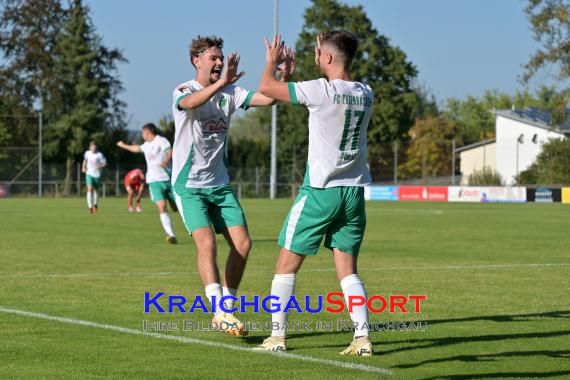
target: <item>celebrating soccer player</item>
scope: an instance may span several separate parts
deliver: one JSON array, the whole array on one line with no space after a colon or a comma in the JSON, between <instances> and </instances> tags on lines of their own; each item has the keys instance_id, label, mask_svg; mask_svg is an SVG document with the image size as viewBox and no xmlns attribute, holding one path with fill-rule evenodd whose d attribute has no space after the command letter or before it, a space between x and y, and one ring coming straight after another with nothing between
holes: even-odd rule
<instances>
[{"instance_id":1,"label":"celebrating soccer player","mask_svg":"<svg viewBox=\"0 0 570 380\"><path fill-rule=\"evenodd\" d=\"M227 143L231 116L239 107L245 110L250 107L267 106L273 104L275 100L260 93L243 89L234 85L245 73L237 71L241 57L234 52L229 55L224 71L223 39L216 37L198 37L192 41L190 48L190 60L196 71L195 79L183 83L176 87L173 94L173 113L176 132L173 161L173 185L181 215L188 230L194 239L197 249L197 268L210 302L218 307L213 319L218 325L223 322L235 327L226 331L232 335L243 336L247 334L241 322L232 314L221 311L218 303L223 296L235 296L243 274L251 244L244 213L234 192L229 185L227 166ZM221 233L229 243L230 251L225 269L222 289L216 258L216 246L215 233ZM284 81L293 74L290 66L282 70ZM230 300L224 304L229 309L234 308L234 302Z\"/></svg>"},{"instance_id":2,"label":"celebrating soccer player","mask_svg":"<svg viewBox=\"0 0 570 380\"><path fill-rule=\"evenodd\" d=\"M134 194L136 193L136 212L142 212L140 201L145 185L145 175L141 169L133 169L127 173L124 179L125 188L127 192L128 208L129 212L134 212L135 210L133 207L132 199Z\"/></svg>"},{"instance_id":3,"label":"celebrating soccer player","mask_svg":"<svg viewBox=\"0 0 570 380\"><path fill-rule=\"evenodd\" d=\"M167 235L165 240L171 244L177 244L177 240L167 210L167 201L169 201L175 212L176 210L175 202L170 181L170 171L169 167L172 156L172 151L170 143L167 139L157 134L157 128L153 123L147 123L142 128L142 137L145 142L141 145L128 145L121 141L117 142L118 147L122 148L134 153L144 153L145 159L147 166L146 182L148 183L152 201L156 204L159 211L161 224Z\"/></svg>"},{"instance_id":4,"label":"celebrating soccer player","mask_svg":"<svg viewBox=\"0 0 570 380\"><path fill-rule=\"evenodd\" d=\"M96 143L92 140L89 145L89 149L84 154L84 159L82 165L82 172L86 174L87 200L88 209L89 213L94 213L98 211L98 190L100 186L101 178L101 169L106 166L106 160L103 154L98 151Z\"/></svg>"},{"instance_id":5,"label":"celebrating soccer player","mask_svg":"<svg viewBox=\"0 0 570 380\"><path fill-rule=\"evenodd\" d=\"M349 68L357 50L358 41L355 36L347 32L334 31L319 34L315 51L315 61L324 77L316 80L294 83L281 83L274 78L274 66L282 60L284 52L288 51L281 42L280 36L275 36L271 45L266 41L266 64L259 90L268 97L307 107L309 111L309 138L308 161L304 183L282 227L279 239L280 252L270 294L280 298L281 311L294 293L296 276L306 256L316 255L323 237L325 247L331 248L338 279L345 297L354 296L366 297L364 285L357 272L357 258L363 238L366 223L364 193L363 188L372 181L367 166L367 129L373 105L373 90L366 84L354 81L350 76ZM371 356L373 352L368 333L368 316L366 305L353 307L350 317L356 324L354 339L348 348L340 353L347 355ZM273 313L272 318L280 327L256 349L271 351L282 351L286 349L285 341L287 314L282 311Z\"/></svg>"}]
</instances>

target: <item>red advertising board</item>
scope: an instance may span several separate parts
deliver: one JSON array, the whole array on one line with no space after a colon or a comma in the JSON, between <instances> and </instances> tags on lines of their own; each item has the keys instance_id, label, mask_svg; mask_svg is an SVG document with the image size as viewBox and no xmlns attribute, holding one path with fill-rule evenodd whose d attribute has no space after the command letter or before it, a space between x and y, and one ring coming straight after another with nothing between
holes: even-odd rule
<instances>
[{"instance_id":1,"label":"red advertising board","mask_svg":"<svg viewBox=\"0 0 570 380\"><path fill-rule=\"evenodd\" d=\"M422 186L400 186L399 191L399 200L416 201L443 201L443 202L448 200L448 192L447 187L443 187L429 186L426 187Z\"/></svg>"}]
</instances>

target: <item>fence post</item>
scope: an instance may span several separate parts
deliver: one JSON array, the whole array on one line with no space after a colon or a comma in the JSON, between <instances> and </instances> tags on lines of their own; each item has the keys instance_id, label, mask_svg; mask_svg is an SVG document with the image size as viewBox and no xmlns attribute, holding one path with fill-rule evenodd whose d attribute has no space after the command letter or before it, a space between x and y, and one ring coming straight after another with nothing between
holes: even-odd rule
<instances>
[{"instance_id":1,"label":"fence post","mask_svg":"<svg viewBox=\"0 0 570 380\"><path fill-rule=\"evenodd\" d=\"M103 181L102 186L103 198L106 198L106 183L107 182Z\"/></svg>"},{"instance_id":2,"label":"fence post","mask_svg":"<svg viewBox=\"0 0 570 380\"><path fill-rule=\"evenodd\" d=\"M80 163L77 163L77 185L76 183L77 191L77 195L80 196L81 194L81 176Z\"/></svg>"},{"instance_id":3,"label":"fence post","mask_svg":"<svg viewBox=\"0 0 570 380\"><path fill-rule=\"evenodd\" d=\"M55 198L58 198L59 194L58 189L58 183L57 181L54 183L55 187Z\"/></svg>"},{"instance_id":4,"label":"fence post","mask_svg":"<svg viewBox=\"0 0 570 380\"><path fill-rule=\"evenodd\" d=\"M117 196L121 195L119 193L120 189L119 182L119 166L117 163L116 167L115 184L115 195Z\"/></svg>"},{"instance_id":5,"label":"fence post","mask_svg":"<svg viewBox=\"0 0 570 380\"><path fill-rule=\"evenodd\" d=\"M240 179L240 182L238 184L238 199L241 199L242 197L242 183Z\"/></svg>"},{"instance_id":6,"label":"fence post","mask_svg":"<svg viewBox=\"0 0 570 380\"><path fill-rule=\"evenodd\" d=\"M399 145L398 140L395 140L393 143L394 159L394 184L397 184L398 180L398 153Z\"/></svg>"},{"instance_id":7,"label":"fence post","mask_svg":"<svg viewBox=\"0 0 570 380\"><path fill-rule=\"evenodd\" d=\"M456 155L455 157L456 151L455 153L456 146L456 142L454 137L452 140L452 169L451 178L452 186L455 186L455 167Z\"/></svg>"},{"instance_id":8,"label":"fence post","mask_svg":"<svg viewBox=\"0 0 570 380\"><path fill-rule=\"evenodd\" d=\"M255 187L256 197L259 198L259 190L260 192L259 183L259 167L256 166L255 171Z\"/></svg>"}]
</instances>

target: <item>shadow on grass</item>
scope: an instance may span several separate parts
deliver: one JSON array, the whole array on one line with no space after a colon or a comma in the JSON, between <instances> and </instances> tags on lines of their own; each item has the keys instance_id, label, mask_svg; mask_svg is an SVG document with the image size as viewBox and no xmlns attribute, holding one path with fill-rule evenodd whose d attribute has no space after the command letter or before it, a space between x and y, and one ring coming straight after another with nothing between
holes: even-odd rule
<instances>
[{"instance_id":1,"label":"shadow on grass","mask_svg":"<svg viewBox=\"0 0 570 380\"><path fill-rule=\"evenodd\" d=\"M505 322L516 322L527 321L540 318L570 319L570 310L562 310L560 311L554 311L539 313L520 314L508 315L481 316L477 316L461 318L455 318L435 320L431 320L425 321L430 325L461 322L480 321Z\"/></svg>"},{"instance_id":2,"label":"shadow on grass","mask_svg":"<svg viewBox=\"0 0 570 380\"><path fill-rule=\"evenodd\" d=\"M570 375L570 371L553 371L549 372L501 372L489 373L457 375L436 376L422 379L425 380L448 379L456 380L471 379L503 378L539 378L560 377L564 377Z\"/></svg>"},{"instance_id":3,"label":"shadow on grass","mask_svg":"<svg viewBox=\"0 0 570 380\"><path fill-rule=\"evenodd\" d=\"M421 361L416 363L396 365L393 368L402 368L400 369L415 368L427 364L434 364L454 361L469 362L490 362L505 358L533 356L542 356L550 358L558 358L568 360L570 359L570 350L559 351L547 350L541 351L523 351L505 352L493 354L469 355L459 355L446 358L440 358Z\"/></svg>"}]
</instances>

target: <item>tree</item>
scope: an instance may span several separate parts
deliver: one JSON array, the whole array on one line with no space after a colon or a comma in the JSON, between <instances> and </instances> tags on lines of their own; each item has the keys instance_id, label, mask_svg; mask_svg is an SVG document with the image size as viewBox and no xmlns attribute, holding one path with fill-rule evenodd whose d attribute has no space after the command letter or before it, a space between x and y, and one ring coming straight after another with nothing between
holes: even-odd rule
<instances>
[{"instance_id":1,"label":"tree","mask_svg":"<svg viewBox=\"0 0 570 380\"><path fill-rule=\"evenodd\" d=\"M558 107L561 100L560 95L551 87L541 86L534 95L526 90L517 92L512 96L495 90L491 91L486 91L482 97L478 97L469 96L464 100L455 99L455 98L448 99L444 113L445 116L455 121L458 125L458 135L465 144L470 144L484 139L493 138L495 131L495 117L491 111L495 109L510 109L514 106L517 110L529 107L535 107L549 111Z\"/></svg>"},{"instance_id":2,"label":"tree","mask_svg":"<svg viewBox=\"0 0 570 380\"><path fill-rule=\"evenodd\" d=\"M124 105L118 100L117 95L122 89L121 84L115 76L117 62L126 61L119 50L106 48L99 37L95 32L88 14L89 10L80 0L74 0L68 12L68 16L56 38L55 62L57 82L53 84L54 88L51 94L55 103L59 105L53 125L47 137L46 151L48 155L57 156L60 151L66 161L66 179L63 194L68 194L74 165L91 139L97 140L101 143L105 136L115 129L124 129L122 114Z\"/></svg>"},{"instance_id":3,"label":"tree","mask_svg":"<svg viewBox=\"0 0 570 380\"><path fill-rule=\"evenodd\" d=\"M570 185L570 139L552 139L544 144L535 162L526 170L520 173L516 181L520 184L551 184Z\"/></svg>"},{"instance_id":4,"label":"tree","mask_svg":"<svg viewBox=\"0 0 570 380\"><path fill-rule=\"evenodd\" d=\"M404 177L415 177L420 175L425 184L429 178L441 176L447 176L451 175L452 147L452 140L456 133L457 125L452 121L444 117L429 117L422 119L418 119L409 132L411 139L410 144L406 152L408 161L401 165L401 170Z\"/></svg>"},{"instance_id":5,"label":"tree","mask_svg":"<svg viewBox=\"0 0 570 380\"><path fill-rule=\"evenodd\" d=\"M552 123L556 125L561 124L570 117L567 110L570 99L570 2L566 0L528 0L528 4L524 10L529 19L535 39L541 46L525 66L525 71L522 77L522 82L527 83L542 69L554 67L556 72L554 78L558 84L559 90L553 92L551 101L547 103L548 109L552 116Z\"/></svg>"},{"instance_id":6,"label":"tree","mask_svg":"<svg viewBox=\"0 0 570 380\"><path fill-rule=\"evenodd\" d=\"M353 6L342 4L336 0L313 0L311 6L305 11L303 28L295 45L297 65L294 81L311 80L322 76L314 62L314 52L316 37L321 31L346 30L355 34L360 42L358 51L350 70L354 80L367 82L375 92L375 104L368 131L370 162L377 162L385 147L394 140L403 137L413 123L417 111L417 95L413 88L413 81L417 74L417 70L400 48L391 45L389 39L380 33L373 27L362 6ZM279 148L278 163L281 168L290 167L299 168L297 181L301 179L307 155L308 141L307 127L308 123L308 110L285 104L278 104L279 122ZM270 109L258 109L246 116L244 120L245 125L254 122L266 126L270 126L271 114Z\"/></svg>"},{"instance_id":7,"label":"tree","mask_svg":"<svg viewBox=\"0 0 570 380\"><path fill-rule=\"evenodd\" d=\"M525 9L525 12L530 21L535 40L542 45L525 66L526 70L523 76L523 80L527 82L542 68L549 64L558 65L558 72L556 76L558 80L562 81L570 79L570 3L566 0L528 0L528 4Z\"/></svg>"},{"instance_id":8,"label":"tree","mask_svg":"<svg viewBox=\"0 0 570 380\"><path fill-rule=\"evenodd\" d=\"M58 30L65 12L58 0L41 0L31 1L9 0L0 0L0 48L3 58L0 68L0 107L0 130L4 130L0 145L27 146L31 144L37 144L37 121L33 122L35 128L30 128L30 117L34 115L34 108L38 105L40 94L48 96L51 86L55 81L53 60ZM45 108L44 113L47 119L50 110Z\"/></svg>"}]
</instances>

